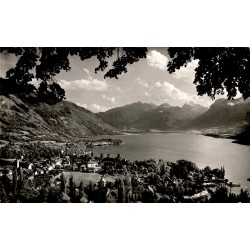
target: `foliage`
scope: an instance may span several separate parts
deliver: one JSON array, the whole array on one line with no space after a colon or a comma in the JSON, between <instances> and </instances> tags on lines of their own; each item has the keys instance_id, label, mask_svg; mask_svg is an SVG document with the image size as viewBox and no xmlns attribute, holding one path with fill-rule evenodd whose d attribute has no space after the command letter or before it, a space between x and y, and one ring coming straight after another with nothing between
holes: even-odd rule
<instances>
[{"instance_id":1,"label":"foliage","mask_svg":"<svg viewBox=\"0 0 250 250\"><path fill-rule=\"evenodd\" d=\"M119 179L117 185L118 183L118 202L123 203L125 203L126 194L125 193L125 187L123 178L121 178Z\"/></svg>"},{"instance_id":2,"label":"foliage","mask_svg":"<svg viewBox=\"0 0 250 250\"><path fill-rule=\"evenodd\" d=\"M241 189L240 194L237 194L239 195L229 192L229 191L227 187L223 185L222 185L218 187L217 187L214 193L213 193L209 202L218 203L226 203L224 202L230 203L235 202L233 203L240 202L245 203L249 203L250 199L248 191L246 190Z\"/></svg>"},{"instance_id":3,"label":"foliage","mask_svg":"<svg viewBox=\"0 0 250 250\"><path fill-rule=\"evenodd\" d=\"M99 66L95 68L95 72L104 71L108 66L108 58L114 55L116 48L108 47L110 48L61 48L63 47L55 48L57 47L30 48L26 47L22 48L15 47L11 48L0 48L0 53L7 53L14 54L19 57L18 61L15 67L7 71L6 76L9 79L22 89L26 88L34 78L41 81L38 91L40 97L44 102L48 98L56 102L62 100L65 95L64 91L54 79L54 77L62 71L69 71L71 68L69 58L71 56L78 56L83 61L90 58L95 57L99 60ZM146 57L147 48L123 48L121 53L116 60L114 60L111 68L105 73L104 78L108 77L111 78L116 78L123 73L127 73L127 66L136 62L140 59Z\"/></svg>"},{"instance_id":4,"label":"foliage","mask_svg":"<svg viewBox=\"0 0 250 250\"><path fill-rule=\"evenodd\" d=\"M198 95L202 95L206 94L211 97L214 98L216 94L223 94L226 89L227 93L228 99L235 97L237 93L237 89L242 95L244 99L250 96L250 80L249 76L250 66L250 47L243 48L235 47L224 48L226 47L216 48L201 48L197 47L195 48L169 48L168 52L171 59L168 64L168 69L169 73L172 73L179 69L183 66L186 67L188 63L194 60L198 60L198 65L195 71L195 77L194 82L197 86Z\"/></svg>"},{"instance_id":5,"label":"foliage","mask_svg":"<svg viewBox=\"0 0 250 250\"><path fill-rule=\"evenodd\" d=\"M170 173L171 177L174 177L182 179L187 179L191 171L192 172L199 172L199 170L196 165L196 164L190 161L185 160L181 159L183 160L179 160L175 163L176 162L169 162L169 164L171 167Z\"/></svg>"},{"instance_id":6,"label":"foliage","mask_svg":"<svg viewBox=\"0 0 250 250\"><path fill-rule=\"evenodd\" d=\"M228 201L228 196L229 192L227 187L222 185L222 186L217 187L215 191L210 200L210 202L219 203L223 203Z\"/></svg>"},{"instance_id":7,"label":"foliage","mask_svg":"<svg viewBox=\"0 0 250 250\"><path fill-rule=\"evenodd\" d=\"M116 78L123 73L127 73L127 66L139 61L141 58L145 58L147 53L147 48L122 48L119 55L119 48L58 48L54 47L26 48L14 47L12 48L0 48L0 53L7 53L14 54L20 58L15 67L7 72L6 77L10 79L23 89L32 90L30 82L34 78L42 81L39 88L39 92L44 101L44 95L48 94L56 99L56 101L63 99L65 94L60 86L54 80L55 76L63 70L67 71L71 70L69 56L78 56L82 61L94 57L98 58L99 64L95 69L95 72L107 70L103 77ZM249 76L250 66L250 48L246 47L239 48L239 47L202 48L196 47L176 48L172 47L167 50L170 57L168 65L168 72L172 73L184 66L187 67L188 63L194 60L198 60L198 65L195 70L195 76L194 83L196 86L198 95L202 95L206 94L212 98L217 94L222 94L226 91L229 99L235 97L238 90L245 99L250 96L250 80ZM108 67L108 59L115 55L117 50L117 57L113 62L111 68Z\"/></svg>"}]
</instances>

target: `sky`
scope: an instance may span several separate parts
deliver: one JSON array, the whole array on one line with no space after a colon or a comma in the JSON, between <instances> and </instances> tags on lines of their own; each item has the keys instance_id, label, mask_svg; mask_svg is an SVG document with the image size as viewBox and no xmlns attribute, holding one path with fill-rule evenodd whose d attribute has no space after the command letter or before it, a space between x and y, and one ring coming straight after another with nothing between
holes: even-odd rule
<instances>
[{"instance_id":1,"label":"sky","mask_svg":"<svg viewBox=\"0 0 250 250\"><path fill-rule=\"evenodd\" d=\"M105 71L101 72L95 73L94 69L98 66L98 60L94 58L82 61L76 56L70 57L71 70L67 72L63 71L55 77L55 78L65 90L66 96L66 100L71 101L96 113L106 111L110 109L139 101L145 103L152 103L159 105L163 103L167 103L173 106L181 106L188 102L193 102L208 107L214 102L207 96L197 96L196 87L193 83L194 77L194 70L198 62L194 60L184 67L174 73L169 74L167 70L167 64L169 60L167 52L167 48L148 48L147 57L132 65L128 66L128 72L123 74L117 79L104 78ZM5 78L5 74L8 69L15 66L17 59L14 55L4 55L0 54L0 76ZM114 58L110 58L109 64L110 66ZM33 83L37 84L36 79Z\"/></svg>"}]
</instances>

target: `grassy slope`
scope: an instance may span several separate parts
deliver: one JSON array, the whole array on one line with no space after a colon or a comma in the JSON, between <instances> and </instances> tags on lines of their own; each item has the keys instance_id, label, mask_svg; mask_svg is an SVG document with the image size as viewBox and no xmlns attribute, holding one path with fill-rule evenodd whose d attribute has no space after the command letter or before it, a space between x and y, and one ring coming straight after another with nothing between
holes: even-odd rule
<instances>
[{"instance_id":1,"label":"grassy slope","mask_svg":"<svg viewBox=\"0 0 250 250\"><path fill-rule=\"evenodd\" d=\"M78 106L71 102L63 101L54 105L50 105L43 103L34 103L32 104L14 95L8 97L0 95L0 139L7 140L9 135L12 139L21 140L28 140L32 139L43 140L61 140L84 137L90 135L119 134L118 130L106 123L98 116L88 110Z\"/></svg>"}]
</instances>

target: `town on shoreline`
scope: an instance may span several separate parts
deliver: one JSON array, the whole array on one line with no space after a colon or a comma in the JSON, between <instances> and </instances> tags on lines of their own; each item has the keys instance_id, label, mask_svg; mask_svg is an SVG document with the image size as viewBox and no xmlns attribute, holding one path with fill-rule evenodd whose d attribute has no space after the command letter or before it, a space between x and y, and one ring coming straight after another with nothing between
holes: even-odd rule
<instances>
[{"instance_id":1,"label":"town on shoreline","mask_svg":"<svg viewBox=\"0 0 250 250\"><path fill-rule=\"evenodd\" d=\"M46 202L53 203L57 202L106 203L152 203L201 202L249 202L249 195L247 190L241 189L240 194L235 194L232 190L232 188L239 185L225 178L225 171L224 167L212 169L209 165L203 169L199 169L195 163L183 159L173 162L160 159L159 160L149 159L141 161L131 161L126 159L119 154L115 157L111 157L107 155L94 156L92 148L96 146L115 145L119 145L123 142L120 140L106 140L90 141L82 152L77 154L70 151L65 151L46 147L41 144L35 145L31 151L22 152L24 155L19 155L12 159L7 157L6 152L1 147L0 172L0 202Z\"/></svg>"}]
</instances>

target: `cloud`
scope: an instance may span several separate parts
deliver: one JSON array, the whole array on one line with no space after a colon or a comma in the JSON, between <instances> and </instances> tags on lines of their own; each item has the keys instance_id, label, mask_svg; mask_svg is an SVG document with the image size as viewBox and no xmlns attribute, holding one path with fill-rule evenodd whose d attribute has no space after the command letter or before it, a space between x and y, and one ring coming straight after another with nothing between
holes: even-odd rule
<instances>
[{"instance_id":1,"label":"cloud","mask_svg":"<svg viewBox=\"0 0 250 250\"><path fill-rule=\"evenodd\" d=\"M105 81L101 81L96 79L83 79L79 80L75 80L71 81L61 80L59 82L61 86L65 89L83 89L97 91L103 91L107 90L108 87L106 82Z\"/></svg>"},{"instance_id":2,"label":"cloud","mask_svg":"<svg viewBox=\"0 0 250 250\"><path fill-rule=\"evenodd\" d=\"M75 103L76 105L84 108L87 108L87 104L76 102Z\"/></svg>"},{"instance_id":3,"label":"cloud","mask_svg":"<svg viewBox=\"0 0 250 250\"><path fill-rule=\"evenodd\" d=\"M147 55L147 60L149 65L153 67L157 68L161 70L166 70L167 68L168 59L167 57L163 55L159 52L155 50L151 50Z\"/></svg>"},{"instance_id":4,"label":"cloud","mask_svg":"<svg viewBox=\"0 0 250 250\"><path fill-rule=\"evenodd\" d=\"M83 67L83 71L85 71L86 72L89 77L90 75L90 71L88 69L84 68Z\"/></svg>"},{"instance_id":5,"label":"cloud","mask_svg":"<svg viewBox=\"0 0 250 250\"><path fill-rule=\"evenodd\" d=\"M165 99L166 101L175 100L181 101L183 105L186 102L191 102L191 101L197 104L199 104L205 106L210 106L212 102L213 101L209 99L207 100L200 96L195 95L191 95L179 89L172 84L168 82L162 82L164 83L158 82L156 82L154 86L157 88L161 88L164 93Z\"/></svg>"},{"instance_id":6,"label":"cloud","mask_svg":"<svg viewBox=\"0 0 250 250\"><path fill-rule=\"evenodd\" d=\"M90 74L89 70L85 69L83 69L87 74L87 79L74 80L70 81L62 80L59 81L60 85L65 89L83 89L97 91L103 91L107 90L108 86L106 82L93 78Z\"/></svg>"},{"instance_id":7,"label":"cloud","mask_svg":"<svg viewBox=\"0 0 250 250\"><path fill-rule=\"evenodd\" d=\"M103 93L102 98L111 102L111 103L115 103L115 97L108 97L104 94Z\"/></svg>"},{"instance_id":8,"label":"cloud","mask_svg":"<svg viewBox=\"0 0 250 250\"><path fill-rule=\"evenodd\" d=\"M123 92L122 91L120 87L118 86L114 89L119 93Z\"/></svg>"},{"instance_id":9,"label":"cloud","mask_svg":"<svg viewBox=\"0 0 250 250\"><path fill-rule=\"evenodd\" d=\"M90 110L93 112L104 112L110 109L111 109L111 107L107 107L96 104L91 104L90 106Z\"/></svg>"},{"instance_id":10,"label":"cloud","mask_svg":"<svg viewBox=\"0 0 250 250\"><path fill-rule=\"evenodd\" d=\"M162 89L166 94L166 95L171 97L175 99L182 100L188 100L190 99L189 95L185 92L184 92L177 88L172 84L167 82L159 83L161 82L157 82L156 81L155 86Z\"/></svg>"},{"instance_id":11,"label":"cloud","mask_svg":"<svg viewBox=\"0 0 250 250\"><path fill-rule=\"evenodd\" d=\"M198 60L194 60L190 62L189 62L186 67L182 67L178 70L177 70L173 73L172 74L173 77L177 79L184 79L189 81L192 80L193 82L195 74L195 69L198 65Z\"/></svg>"},{"instance_id":12,"label":"cloud","mask_svg":"<svg viewBox=\"0 0 250 250\"><path fill-rule=\"evenodd\" d=\"M145 96L152 96L147 92L145 92Z\"/></svg>"},{"instance_id":13,"label":"cloud","mask_svg":"<svg viewBox=\"0 0 250 250\"><path fill-rule=\"evenodd\" d=\"M149 87L148 83L144 81L139 78L138 77L135 81L139 83L139 85L140 85L146 88L150 88Z\"/></svg>"}]
</instances>

